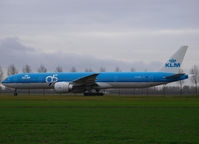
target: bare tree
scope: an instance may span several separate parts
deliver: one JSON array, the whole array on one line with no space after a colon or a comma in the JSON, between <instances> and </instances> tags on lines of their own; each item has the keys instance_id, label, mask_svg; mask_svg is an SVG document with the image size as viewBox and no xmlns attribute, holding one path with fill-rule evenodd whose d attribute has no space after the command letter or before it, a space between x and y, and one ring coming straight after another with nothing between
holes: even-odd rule
<instances>
[{"instance_id":1,"label":"bare tree","mask_svg":"<svg viewBox=\"0 0 199 144\"><path fill-rule=\"evenodd\" d=\"M93 71L90 67L89 69L87 68L86 67L85 72L93 72Z\"/></svg>"},{"instance_id":2,"label":"bare tree","mask_svg":"<svg viewBox=\"0 0 199 144\"><path fill-rule=\"evenodd\" d=\"M75 67L72 67L70 71L71 72L76 72L77 71Z\"/></svg>"},{"instance_id":3,"label":"bare tree","mask_svg":"<svg viewBox=\"0 0 199 144\"><path fill-rule=\"evenodd\" d=\"M191 68L190 73L192 74L191 78L191 82L195 84L196 90L196 96L198 94L198 90L197 86L198 88L199 76L199 67L196 65L195 65Z\"/></svg>"},{"instance_id":4,"label":"bare tree","mask_svg":"<svg viewBox=\"0 0 199 144\"><path fill-rule=\"evenodd\" d=\"M136 72L136 69L132 67L131 70L131 72Z\"/></svg>"},{"instance_id":5,"label":"bare tree","mask_svg":"<svg viewBox=\"0 0 199 144\"><path fill-rule=\"evenodd\" d=\"M0 83L3 79L3 70L1 66L0 67Z\"/></svg>"},{"instance_id":6,"label":"bare tree","mask_svg":"<svg viewBox=\"0 0 199 144\"><path fill-rule=\"evenodd\" d=\"M106 72L106 69L103 67L101 67L100 70L100 72Z\"/></svg>"},{"instance_id":7,"label":"bare tree","mask_svg":"<svg viewBox=\"0 0 199 144\"><path fill-rule=\"evenodd\" d=\"M115 72L121 72L120 68L118 67L116 67Z\"/></svg>"},{"instance_id":8,"label":"bare tree","mask_svg":"<svg viewBox=\"0 0 199 144\"><path fill-rule=\"evenodd\" d=\"M31 73L32 71L30 65L26 64L22 69L22 72L25 73ZM28 89L28 93L30 96L30 89Z\"/></svg>"},{"instance_id":9,"label":"bare tree","mask_svg":"<svg viewBox=\"0 0 199 144\"><path fill-rule=\"evenodd\" d=\"M90 68L89 67L88 72L92 72L94 71Z\"/></svg>"},{"instance_id":10,"label":"bare tree","mask_svg":"<svg viewBox=\"0 0 199 144\"><path fill-rule=\"evenodd\" d=\"M39 69L38 67L38 72L41 73L46 73L47 72L47 68L43 65L40 65Z\"/></svg>"},{"instance_id":11,"label":"bare tree","mask_svg":"<svg viewBox=\"0 0 199 144\"><path fill-rule=\"evenodd\" d=\"M16 65L12 64L8 67L8 71L7 72L8 76L10 76L18 73L18 71L15 66Z\"/></svg>"},{"instance_id":12,"label":"bare tree","mask_svg":"<svg viewBox=\"0 0 199 144\"><path fill-rule=\"evenodd\" d=\"M41 73L46 73L47 72L47 68L43 65L40 65L39 69L38 67L38 72ZM45 89L43 89L43 95L45 95Z\"/></svg>"},{"instance_id":13,"label":"bare tree","mask_svg":"<svg viewBox=\"0 0 199 144\"><path fill-rule=\"evenodd\" d=\"M31 73L32 72L31 67L27 64L22 68L22 72L25 73Z\"/></svg>"},{"instance_id":14,"label":"bare tree","mask_svg":"<svg viewBox=\"0 0 199 144\"><path fill-rule=\"evenodd\" d=\"M63 70L61 66L57 66L55 72L59 72L57 73L63 72Z\"/></svg>"},{"instance_id":15,"label":"bare tree","mask_svg":"<svg viewBox=\"0 0 199 144\"><path fill-rule=\"evenodd\" d=\"M178 81L180 88L180 94L181 96L183 92L183 88L184 80L179 80L181 81ZM179 73L183 73L183 69L179 69Z\"/></svg>"}]
</instances>

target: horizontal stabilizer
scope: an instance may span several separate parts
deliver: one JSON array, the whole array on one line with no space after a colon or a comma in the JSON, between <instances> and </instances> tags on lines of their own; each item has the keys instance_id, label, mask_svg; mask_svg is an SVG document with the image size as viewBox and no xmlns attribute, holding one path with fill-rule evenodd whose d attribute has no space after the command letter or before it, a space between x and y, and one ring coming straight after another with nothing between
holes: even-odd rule
<instances>
[{"instance_id":1,"label":"horizontal stabilizer","mask_svg":"<svg viewBox=\"0 0 199 144\"><path fill-rule=\"evenodd\" d=\"M178 78L184 75L186 73L178 73L180 74L176 74L166 77L164 78L166 79L171 79Z\"/></svg>"}]
</instances>

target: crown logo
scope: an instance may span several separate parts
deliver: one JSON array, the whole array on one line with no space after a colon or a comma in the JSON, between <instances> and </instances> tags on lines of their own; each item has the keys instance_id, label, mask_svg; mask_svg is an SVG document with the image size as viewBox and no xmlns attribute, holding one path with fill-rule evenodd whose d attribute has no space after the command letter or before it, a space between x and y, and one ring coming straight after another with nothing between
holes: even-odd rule
<instances>
[{"instance_id":1,"label":"crown logo","mask_svg":"<svg viewBox=\"0 0 199 144\"><path fill-rule=\"evenodd\" d=\"M168 61L171 63L175 63L176 61L176 59L173 59L173 58Z\"/></svg>"}]
</instances>

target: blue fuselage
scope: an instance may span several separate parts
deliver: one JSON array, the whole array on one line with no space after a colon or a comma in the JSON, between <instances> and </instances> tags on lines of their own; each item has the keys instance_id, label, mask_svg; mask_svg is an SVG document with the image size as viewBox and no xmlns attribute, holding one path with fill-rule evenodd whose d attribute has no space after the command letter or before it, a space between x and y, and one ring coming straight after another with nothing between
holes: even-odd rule
<instances>
[{"instance_id":1,"label":"blue fuselage","mask_svg":"<svg viewBox=\"0 0 199 144\"><path fill-rule=\"evenodd\" d=\"M165 78L176 74L172 73L152 72L101 72L96 78L96 83L98 87L102 89L111 88L138 88L156 86L156 85L165 84L181 80L187 79L189 77L186 74L176 78L171 78L169 79ZM6 86L13 88L18 88L22 89L29 88L27 89L33 88L37 89L42 88L53 88L51 84L51 83L62 82L72 82L83 77L85 77L96 73L23 73L7 77L8 78L1 82Z\"/></svg>"}]
</instances>

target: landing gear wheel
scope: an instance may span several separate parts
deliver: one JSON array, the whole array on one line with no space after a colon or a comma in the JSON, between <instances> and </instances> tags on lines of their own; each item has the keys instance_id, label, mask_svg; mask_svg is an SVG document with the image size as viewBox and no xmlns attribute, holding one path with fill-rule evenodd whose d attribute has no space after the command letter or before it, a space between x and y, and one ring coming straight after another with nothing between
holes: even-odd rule
<instances>
[{"instance_id":1,"label":"landing gear wheel","mask_svg":"<svg viewBox=\"0 0 199 144\"><path fill-rule=\"evenodd\" d=\"M88 96L89 93L84 92L84 96Z\"/></svg>"},{"instance_id":2,"label":"landing gear wheel","mask_svg":"<svg viewBox=\"0 0 199 144\"><path fill-rule=\"evenodd\" d=\"M103 94L105 93L99 93L96 95L101 96L105 95Z\"/></svg>"},{"instance_id":3,"label":"landing gear wheel","mask_svg":"<svg viewBox=\"0 0 199 144\"><path fill-rule=\"evenodd\" d=\"M84 91L84 96L103 96L105 94L101 92L94 92L86 91L85 93Z\"/></svg>"}]
</instances>

